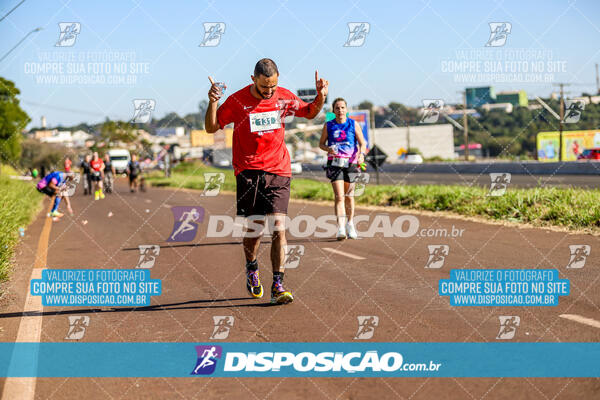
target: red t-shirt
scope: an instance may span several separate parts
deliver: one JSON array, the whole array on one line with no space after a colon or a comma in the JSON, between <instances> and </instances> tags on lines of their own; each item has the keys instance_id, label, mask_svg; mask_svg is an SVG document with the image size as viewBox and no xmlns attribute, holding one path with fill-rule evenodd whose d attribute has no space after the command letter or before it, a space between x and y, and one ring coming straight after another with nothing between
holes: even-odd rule
<instances>
[{"instance_id":1,"label":"red t-shirt","mask_svg":"<svg viewBox=\"0 0 600 400\"><path fill-rule=\"evenodd\" d=\"M258 99L251 95L251 85L250 85L230 95L217 111L217 119L221 129L230 123L234 123L233 142L233 164L235 176L245 170L262 170L278 175L291 177L291 161L284 140L285 121L289 122L293 116L304 117L309 113L309 103L304 102L287 89L278 86L271 99Z\"/></svg>"},{"instance_id":2,"label":"red t-shirt","mask_svg":"<svg viewBox=\"0 0 600 400\"><path fill-rule=\"evenodd\" d=\"M69 172L71 171L72 161L70 159L66 159L64 162L65 172Z\"/></svg>"},{"instance_id":3,"label":"red t-shirt","mask_svg":"<svg viewBox=\"0 0 600 400\"><path fill-rule=\"evenodd\" d=\"M103 162L101 159L96 159L98 160L92 160L90 163L91 168L96 171L100 171L102 170Z\"/></svg>"}]
</instances>

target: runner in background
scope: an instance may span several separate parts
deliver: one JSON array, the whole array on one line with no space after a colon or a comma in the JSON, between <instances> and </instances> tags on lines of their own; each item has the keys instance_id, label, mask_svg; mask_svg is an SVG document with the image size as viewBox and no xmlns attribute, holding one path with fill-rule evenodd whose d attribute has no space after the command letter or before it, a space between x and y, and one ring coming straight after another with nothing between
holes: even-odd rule
<instances>
[{"instance_id":1,"label":"runner in background","mask_svg":"<svg viewBox=\"0 0 600 400\"><path fill-rule=\"evenodd\" d=\"M59 193L67 181L73 179L72 173L68 174L64 172L55 171L40 179L35 188L40 192L54 199L53 206L49 215L51 217L63 217L62 213L58 212L58 208L62 198L64 197L67 204L67 208L70 214L74 214L73 213L68 196L64 196Z\"/></svg>"},{"instance_id":2,"label":"runner in background","mask_svg":"<svg viewBox=\"0 0 600 400\"><path fill-rule=\"evenodd\" d=\"M64 165L64 169L66 173L70 173L71 172L72 162L69 156L65 156Z\"/></svg>"},{"instance_id":3,"label":"runner in background","mask_svg":"<svg viewBox=\"0 0 600 400\"><path fill-rule=\"evenodd\" d=\"M90 164L91 160L91 155L86 154L80 165L81 172L83 181L84 191L84 195L88 195L91 194L92 185L91 174L91 168Z\"/></svg>"},{"instance_id":4,"label":"runner in background","mask_svg":"<svg viewBox=\"0 0 600 400\"><path fill-rule=\"evenodd\" d=\"M165 177L170 177L171 173L171 162L170 145L166 145L165 148L166 152L164 158L164 169Z\"/></svg>"},{"instance_id":5,"label":"runner in background","mask_svg":"<svg viewBox=\"0 0 600 400\"><path fill-rule=\"evenodd\" d=\"M141 172L141 167L136 154L132 154L129 162L127 166L126 172L129 178L130 193L137 191L138 185L138 178Z\"/></svg>"},{"instance_id":6,"label":"runner in background","mask_svg":"<svg viewBox=\"0 0 600 400\"><path fill-rule=\"evenodd\" d=\"M105 189L106 193L113 193L114 187L114 177L117 175L111 161L110 156L107 152L104 157L104 179Z\"/></svg>"},{"instance_id":7,"label":"runner in background","mask_svg":"<svg viewBox=\"0 0 600 400\"><path fill-rule=\"evenodd\" d=\"M359 164L363 163L366 150L366 145L360 125L352 119L347 117L347 102L342 98L337 98L333 101L332 108L336 118L324 124L319 146L322 150L327 151L328 157L326 175L331 182L335 198L335 212L338 224L338 231L336 236L339 241L347 238L356 239L357 235L353 222L354 210L354 193L355 181L359 174Z\"/></svg>"},{"instance_id":8,"label":"runner in background","mask_svg":"<svg viewBox=\"0 0 600 400\"><path fill-rule=\"evenodd\" d=\"M92 159L90 163L91 171L91 179L94 185L94 200L104 199L106 197L103 193L103 184L102 180L104 169L104 165L103 161L99 157L97 152L94 152Z\"/></svg>"}]
</instances>

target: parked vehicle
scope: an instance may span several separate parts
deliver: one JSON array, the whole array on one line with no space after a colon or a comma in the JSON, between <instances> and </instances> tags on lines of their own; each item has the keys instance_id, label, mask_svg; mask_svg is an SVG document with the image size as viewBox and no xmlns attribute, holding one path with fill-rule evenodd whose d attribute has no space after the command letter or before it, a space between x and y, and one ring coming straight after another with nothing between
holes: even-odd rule
<instances>
[{"instance_id":1,"label":"parked vehicle","mask_svg":"<svg viewBox=\"0 0 600 400\"><path fill-rule=\"evenodd\" d=\"M291 163L291 170L292 174L298 174L302 173L302 165L300 162L296 161L292 162Z\"/></svg>"},{"instance_id":2,"label":"parked vehicle","mask_svg":"<svg viewBox=\"0 0 600 400\"><path fill-rule=\"evenodd\" d=\"M408 153L405 158L404 162L406 163L413 164L420 164L424 162L423 158L420 154L414 153Z\"/></svg>"},{"instance_id":3,"label":"parked vehicle","mask_svg":"<svg viewBox=\"0 0 600 400\"><path fill-rule=\"evenodd\" d=\"M600 160L600 148L592 148L590 149L584 149L582 153L578 155L577 160Z\"/></svg>"},{"instance_id":4,"label":"parked vehicle","mask_svg":"<svg viewBox=\"0 0 600 400\"><path fill-rule=\"evenodd\" d=\"M117 174L124 173L131 158L129 151L125 149L111 149L107 151Z\"/></svg>"}]
</instances>

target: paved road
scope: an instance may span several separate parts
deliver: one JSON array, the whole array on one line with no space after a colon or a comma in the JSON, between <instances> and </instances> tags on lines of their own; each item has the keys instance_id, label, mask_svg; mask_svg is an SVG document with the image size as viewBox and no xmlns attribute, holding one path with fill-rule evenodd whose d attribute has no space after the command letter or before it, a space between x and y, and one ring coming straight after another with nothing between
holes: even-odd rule
<instances>
[{"instance_id":1,"label":"paved road","mask_svg":"<svg viewBox=\"0 0 600 400\"><path fill-rule=\"evenodd\" d=\"M285 307L267 307L268 299L249 300L243 282L243 257L238 238L206 238L206 224L202 224L194 242L175 244L165 242L173 225L171 206L200 205L206 210L206 219L212 215L234 215L234 196L201 197L197 192L153 189L144 195L127 193L119 181L120 194L108 195L106 200L94 202L78 194L72 199L76 214L50 226L47 268L110 268L135 266L139 258L138 245L160 244L160 254L152 270L152 277L163 280L163 294L152 299L152 307L133 309L44 307L42 313L32 313L29 318L41 322L41 342L64 342L68 329L68 315L87 315L91 319L82 342L209 342L215 315L233 315L236 321L227 341L251 342L280 341L352 342L357 332L357 315L377 315L380 322L371 340L385 342L496 342L500 315L519 315L522 321L512 342L599 342L600 329L560 318L559 314L574 314L600 320L599 258L590 256L584 269L566 269L570 244L590 244L595 254L600 238L587 235L572 235L540 229L526 229L417 215L420 228L446 229L447 233L463 229L462 237L418 236L407 238L378 237L342 242L324 239L290 237L290 243L306 246L299 268L287 271L286 280L297 300ZM400 378L236 379L214 378L197 383L189 379L79 378L37 378L34 392L38 399L89 398L259 398L305 399L310 398L404 398L419 399L592 398L600 396L598 379L544 378ZM437 280L448 277L449 268L517 267L558 268L562 278L571 279L571 296L562 297L558 307L450 307L448 299L438 296ZM0 302L0 341L14 341L21 322L31 270L39 256L36 251L46 218L41 213L20 244L14 275ZM425 269L430 244L447 244L451 248L442 269ZM289 215L327 215L333 208L292 202ZM264 281L269 282L269 244L262 245L260 255ZM357 213L373 216L379 212L364 209ZM404 213L390 212L392 219ZM366 257L360 261L349 256Z\"/></svg>"},{"instance_id":2,"label":"paved road","mask_svg":"<svg viewBox=\"0 0 600 400\"><path fill-rule=\"evenodd\" d=\"M385 169L379 173L380 184L419 185L438 185L442 184L447 185L482 186L489 187L491 180L489 174L441 173L403 172L390 171ZM538 175L512 174L510 185L513 187L525 187L529 188L538 187L578 187L592 189L596 189L600 188L600 176L592 175ZM294 175L297 177L327 181L323 169L311 167L309 171L306 167L301 174ZM374 184L376 180L375 172L371 168L367 171L370 175L370 184Z\"/></svg>"}]
</instances>

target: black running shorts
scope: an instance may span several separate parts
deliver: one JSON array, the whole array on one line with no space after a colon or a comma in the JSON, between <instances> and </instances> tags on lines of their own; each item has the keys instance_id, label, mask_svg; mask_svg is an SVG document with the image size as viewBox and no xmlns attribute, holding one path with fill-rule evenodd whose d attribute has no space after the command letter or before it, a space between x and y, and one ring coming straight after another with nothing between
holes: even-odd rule
<instances>
[{"instance_id":1,"label":"black running shorts","mask_svg":"<svg viewBox=\"0 0 600 400\"><path fill-rule=\"evenodd\" d=\"M332 182L339 180L343 180L344 182L353 183L355 182L360 173L359 172L357 164L350 164L349 167L342 167L332 166L330 161L329 163L328 161L326 169L326 175L328 179Z\"/></svg>"},{"instance_id":2,"label":"black running shorts","mask_svg":"<svg viewBox=\"0 0 600 400\"><path fill-rule=\"evenodd\" d=\"M236 176L237 192L237 215L247 217L255 215L283 214L287 214L290 192L290 186L291 178L259 170L246 170L241 172Z\"/></svg>"}]
</instances>

